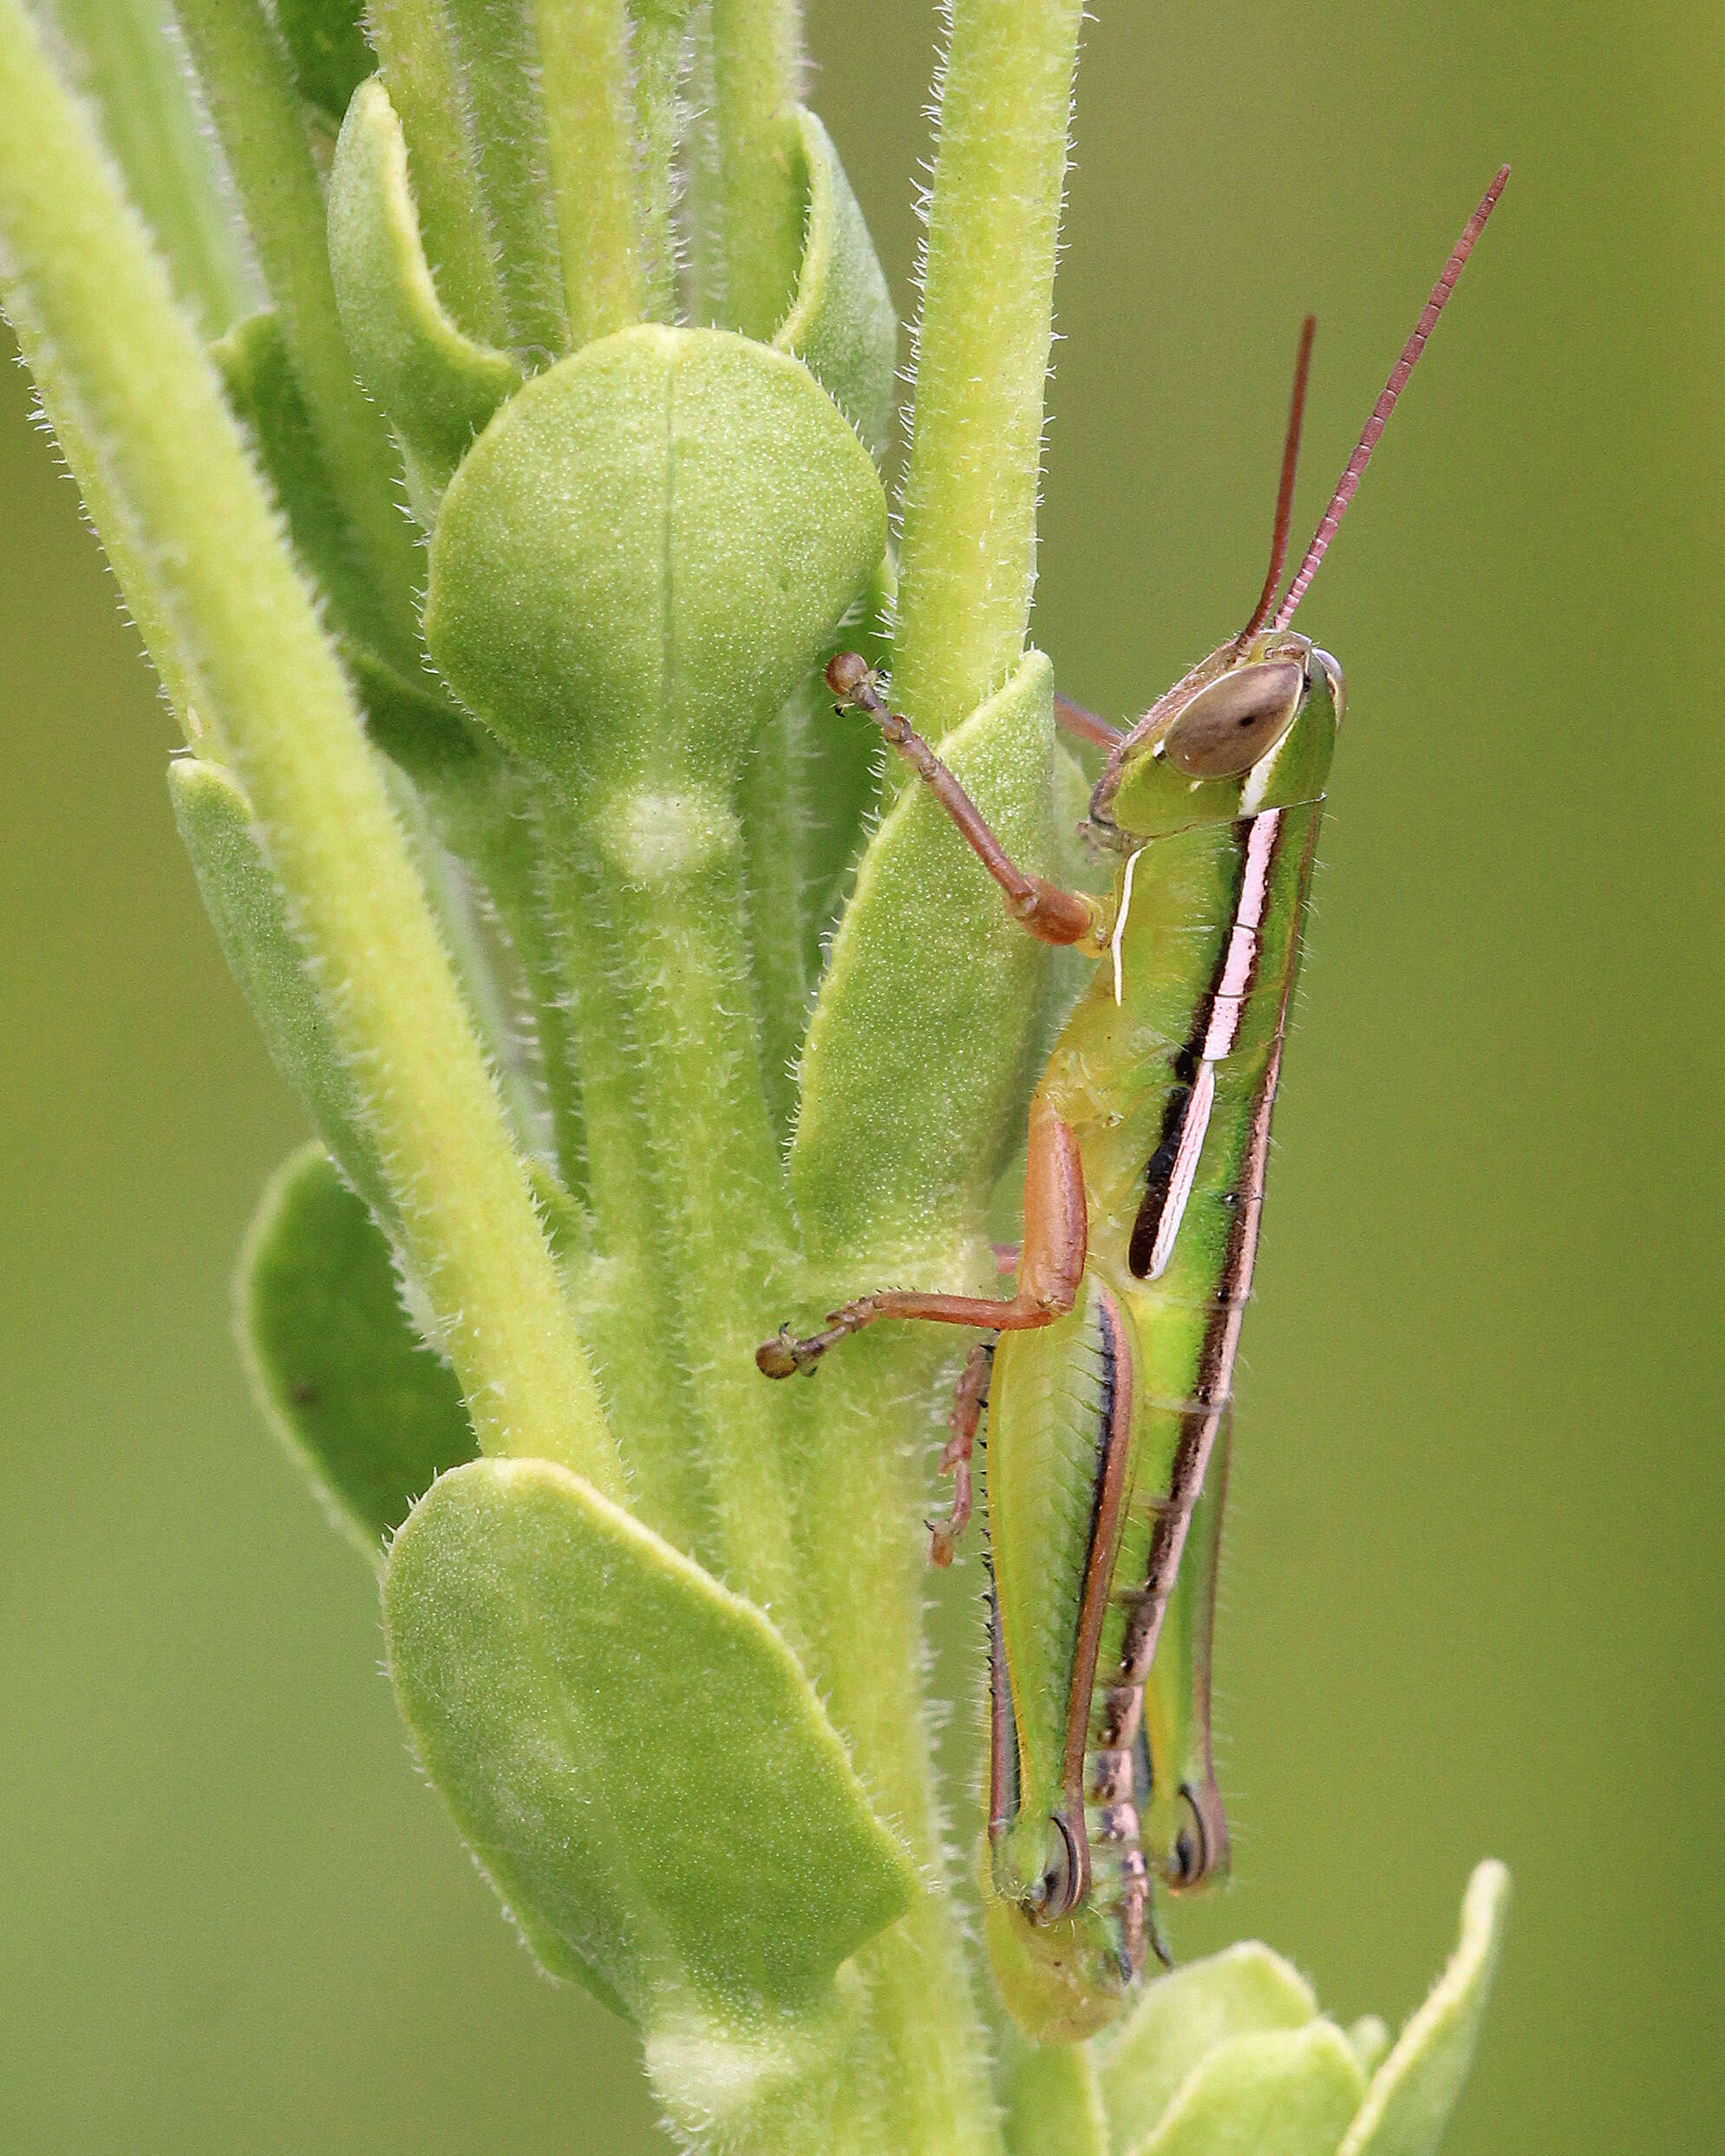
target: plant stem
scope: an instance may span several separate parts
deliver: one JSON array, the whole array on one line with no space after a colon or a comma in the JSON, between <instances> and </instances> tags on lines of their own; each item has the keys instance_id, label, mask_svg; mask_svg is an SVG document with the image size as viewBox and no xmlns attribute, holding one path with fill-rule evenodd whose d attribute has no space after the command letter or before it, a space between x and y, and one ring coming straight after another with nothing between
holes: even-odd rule
<instances>
[{"instance_id":1,"label":"plant stem","mask_svg":"<svg viewBox=\"0 0 1725 2156\"><path fill-rule=\"evenodd\" d=\"M210 340L220 336L255 304L249 295L246 262L224 197L212 147L203 131L171 36L171 15L160 0L52 0L51 16L75 54L75 86L94 101L101 115L104 144L122 174L131 199L150 227L167 261L177 295Z\"/></svg>"},{"instance_id":2,"label":"plant stem","mask_svg":"<svg viewBox=\"0 0 1725 2156\"><path fill-rule=\"evenodd\" d=\"M628 77L628 29L622 0L539 0L536 14L542 66L541 82L571 343L574 349L641 319L645 297L635 223L636 188Z\"/></svg>"},{"instance_id":3,"label":"plant stem","mask_svg":"<svg viewBox=\"0 0 1725 2156\"><path fill-rule=\"evenodd\" d=\"M637 166L637 180L648 318L669 323L676 320L677 254L673 209L678 147L678 95L690 0L638 0L631 15Z\"/></svg>"},{"instance_id":4,"label":"plant stem","mask_svg":"<svg viewBox=\"0 0 1725 2156\"><path fill-rule=\"evenodd\" d=\"M486 1448L558 1459L619 1498L624 1483L593 1382L499 1104L392 811L382 768L214 376L82 114L53 75L19 0L0 0L0 251L10 317L85 494L118 519L111 554L123 583L140 562L154 651L167 677L199 686L202 718L247 790L334 1028L361 1084L402 1225L407 1257L439 1323Z\"/></svg>"},{"instance_id":5,"label":"plant stem","mask_svg":"<svg viewBox=\"0 0 1725 2156\"><path fill-rule=\"evenodd\" d=\"M912 451L905 490L893 674L894 702L936 741L1003 683L1023 653L1035 574L1036 520L1044 389L1052 332L1052 293L1081 0L955 0L942 94L938 150L930 203Z\"/></svg>"},{"instance_id":6,"label":"plant stem","mask_svg":"<svg viewBox=\"0 0 1725 2156\"><path fill-rule=\"evenodd\" d=\"M518 0L445 0L470 108L474 137L483 147L482 183L502 291L508 343L519 356L548 363L570 349L546 135L546 115L538 88L541 61L529 10Z\"/></svg>"},{"instance_id":7,"label":"plant stem","mask_svg":"<svg viewBox=\"0 0 1725 2156\"><path fill-rule=\"evenodd\" d=\"M807 698L799 694L765 728L744 778L741 802L747 869L749 945L761 1009L762 1075L775 1130L781 1143L788 1143L796 1108L794 1064L807 1019L807 844L809 807L801 772L807 722Z\"/></svg>"},{"instance_id":8,"label":"plant stem","mask_svg":"<svg viewBox=\"0 0 1725 2156\"><path fill-rule=\"evenodd\" d=\"M790 1494L799 1403L762 1382L753 1356L787 1294L792 1231L779 1147L768 1118L747 946L741 838L730 813L716 807L708 818L692 800L676 846L637 846L630 829L632 800L609 802L572 843L604 867L605 908L638 1066L635 1081L655 1172L674 1316L667 1336L685 1357L693 1414L686 1435L707 1464L715 1516L715 1570L766 1610L796 1645L801 1591L792 1544ZM572 934L591 933L590 924L576 921ZM643 1352L666 1351L649 1336Z\"/></svg>"},{"instance_id":9,"label":"plant stem","mask_svg":"<svg viewBox=\"0 0 1725 2156\"><path fill-rule=\"evenodd\" d=\"M393 640L396 658L416 670L418 644L412 597L424 573L419 546L401 506L399 458L382 415L360 392L340 323L329 265L323 203L288 57L257 0L178 0L178 12L242 206L331 487L345 513Z\"/></svg>"},{"instance_id":10,"label":"plant stem","mask_svg":"<svg viewBox=\"0 0 1725 2156\"><path fill-rule=\"evenodd\" d=\"M408 148L410 174L422 241L442 305L467 336L482 343L501 347L509 334L478 167L478 151L464 95L458 54L441 0L370 0L368 13L369 33Z\"/></svg>"},{"instance_id":11,"label":"plant stem","mask_svg":"<svg viewBox=\"0 0 1725 2156\"><path fill-rule=\"evenodd\" d=\"M712 185L722 291L716 295L723 323L758 340L769 340L790 304L801 255L803 206L796 119L802 55L800 10L795 0L712 0L711 29L716 164Z\"/></svg>"},{"instance_id":12,"label":"plant stem","mask_svg":"<svg viewBox=\"0 0 1725 2156\"><path fill-rule=\"evenodd\" d=\"M922 1690L922 1603L926 1543L918 1524L931 1381L943 1357L943 1343L895 1330L847 1343L846 1369L822 1373L817 1418L806 1442L801 1476L800 1547L805 1571L821 1586L811 1609L807 1663L876 1800L935 1879L949 1864L932 1767L932 1736ZM872 2042L888 2077L883 2104L887 2148L920 2156L980 2156L1000 2149L986 2070L989 2048L950 1891L927 1895L902 1923L869 1944L858 1959L870 1989Z\"/></svg>"},{"instance_id":13,"label":"plant stem","mask_svg":"<svg viewBox=\"0 0 1725 2156\"><path fill-rule=\"evenodd\" d=\"M650 1129L641 1103L641 1056L631 1034L616 931L606 905L606 885L591 853L565 826L541 815L535 826L540 834L546 937L567 996L566 1034L579 1048L570 1077L577 1081L588 1166L585 1193L594 1223L595 1258L578 1286L583 1328L598 1362L617 1439L631 1473L638 1515L686 1553L714 1565L710 1499L693 1434L697 1424L677 1302L671 1287L677 1261L669 1207L656 1176Z\"/></svg>"}]
</instances>

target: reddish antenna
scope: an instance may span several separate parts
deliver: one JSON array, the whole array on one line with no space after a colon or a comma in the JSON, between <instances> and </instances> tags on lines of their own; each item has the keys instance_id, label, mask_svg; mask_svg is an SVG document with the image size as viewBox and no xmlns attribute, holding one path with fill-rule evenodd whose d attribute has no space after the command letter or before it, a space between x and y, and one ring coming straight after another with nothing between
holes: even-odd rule
<instances>
[{"instance_id":1,"label":"reddish antenna","mask_svg":"<svg viewBox=\"0 0 1725 2156\"><path fill-rule=\"evenodd\" d=\"M1240 656L1270 615L1285 560L1302 424L1317 318L1309 314L1304 320L1296 367L1274 522L1269 570L1257 606L1234 644L1236 655Z\"/></svg>"},{"instance_id":2,"label":"reddish antenna","mask_svg":"<svg viewBox=\"0 0 1725 2156\"><path fill-rule=\"evenodd\" d=\"M1510 167L1501 167L1460 236L1376 403L1271 626L1278 631L1288 626L1360 482L1369 457L1451 292L1509 177Z\"/></svg>"}]
</instances>

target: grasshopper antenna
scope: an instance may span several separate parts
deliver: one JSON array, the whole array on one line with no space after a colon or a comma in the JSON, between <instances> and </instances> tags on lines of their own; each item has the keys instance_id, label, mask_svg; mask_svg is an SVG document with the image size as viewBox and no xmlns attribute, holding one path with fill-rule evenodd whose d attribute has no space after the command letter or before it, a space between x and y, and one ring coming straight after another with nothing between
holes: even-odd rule
<instances>
[{"instance_id":1,"label":"grasshopper antenna","mask_svg":"<svg viewBox=\"0 0 1725 2156\"><path fill-rule=\"evenodd\" d=\"M1305 317L1297 362L1280 477L1269 568L1257 606L1235 643L1236 656L1241 655L1271 614L1285 561L1304 403L1317 322L1315 315Z\"/></svg>"},{"instance_id":2,"label":"grasshopper antenna","mask_svg":"<svg viewBox=\"0 0 1725 2156\"><path fill-rule=\"evenodd\" d=\"M1461 235L1382 390L1271 626L1278 631L1287 627L1311 581L1358 486L1375 447L1453 289L1509 177L1510 168L1506 164L1498 173Z\"/></svg>"}]
</instances>

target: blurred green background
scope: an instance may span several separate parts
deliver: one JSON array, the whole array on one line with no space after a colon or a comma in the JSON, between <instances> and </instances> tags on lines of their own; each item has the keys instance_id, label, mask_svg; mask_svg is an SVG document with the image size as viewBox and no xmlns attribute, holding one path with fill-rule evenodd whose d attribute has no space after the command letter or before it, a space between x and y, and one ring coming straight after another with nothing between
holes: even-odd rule
<instances>
[{"instance_id":1,"label":"blurred green background","mask_svg":"<svg viewBox=\"0 0 1725 2156\"><path fill-rule=\"evenodd\" d=\"M1108 0L1081 72L1036 633L1075 696L1125 714L1237 624L1257 591L1298 317L1321 316L1297 535L1304 537L1455 232L1500 158L1516 177L1301 619L1344 660L1350 688L1245 1369L1218 1675L1223 1772L1237 1833L1236 1885L1178 1932L1183 1951L1256 1933L1304 1966L1333 2011L1405 2016L1447 1951L1467 1867L1488 1851L1513 1865L1518 1895L1497 2002L1451 2150L1704 2148L1725 2140L1722 1997L1719 1214L1719 544L1724 524L1718 16L1712 9L1321 3L1162 11ZM375 1590L251 1414L227 1333L227 1269L261 1179L301 1134L201 920L161 783L171 730L11 369L0 375L0 722L5 731L0 1238L7 1290L0 1624L0 2148L22 2152L615 2152L659 2147L624 2030L536 1978L410 1763L379 1663ZM925 0L814 1L814 84L907 311L934 10ZM971 1572L943 1622L965 1638Z\"/></svg>"}]
</instances>

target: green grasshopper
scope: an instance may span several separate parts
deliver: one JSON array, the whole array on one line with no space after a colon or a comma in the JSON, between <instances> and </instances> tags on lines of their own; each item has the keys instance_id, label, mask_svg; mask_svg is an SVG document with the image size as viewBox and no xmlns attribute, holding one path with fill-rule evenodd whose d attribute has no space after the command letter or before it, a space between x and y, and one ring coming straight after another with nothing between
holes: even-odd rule
<instances>
[{"instance_id":1,"label":"green grasshopper","mask_svg":"<svg viewBox=\"0 0 1725 2156\"><path fill-rule=\"evenodd\" d=\"M997 1980L1014 2017L1040 2040L1081 2040L1121 2012L1156 1938L1147 1838L1166 1885L1197 1887L1226 1866L1227 1835L1209 1753L1210 1637L1234 1360L1255 1258L1273 1106L1329 765L1345 703L1340 666L1290 625L1395 402L1508 176L1503 169L1468 222L1390 376L1289 588L1277 606L1314 323L1304 324L1283 461L1269 575L1246 627L1199 663L1123 735L1068 704L1062 716L1108 749L1089 820L1122 858L1106 906L1018 869L934 751L886 703L864 661L842 654L827 675L841 706L867 714L939 800L1030 934L1093 954L1098 969L1059 1036L1029 1107L1023 1246L1010 1297L881 1290L849 1302L807 1338L784 1329L756 1352L767 1375L808 1373L835 1343L880 1317L925 1320L988 1330L959 1379L944 1466L955 1475L952 1515L934 1530L933 1557L944 1562L970 1509L969 1457L986 1403L990 1595L990 1746L985 1922Z\"/></svg>"}]
</instances>

